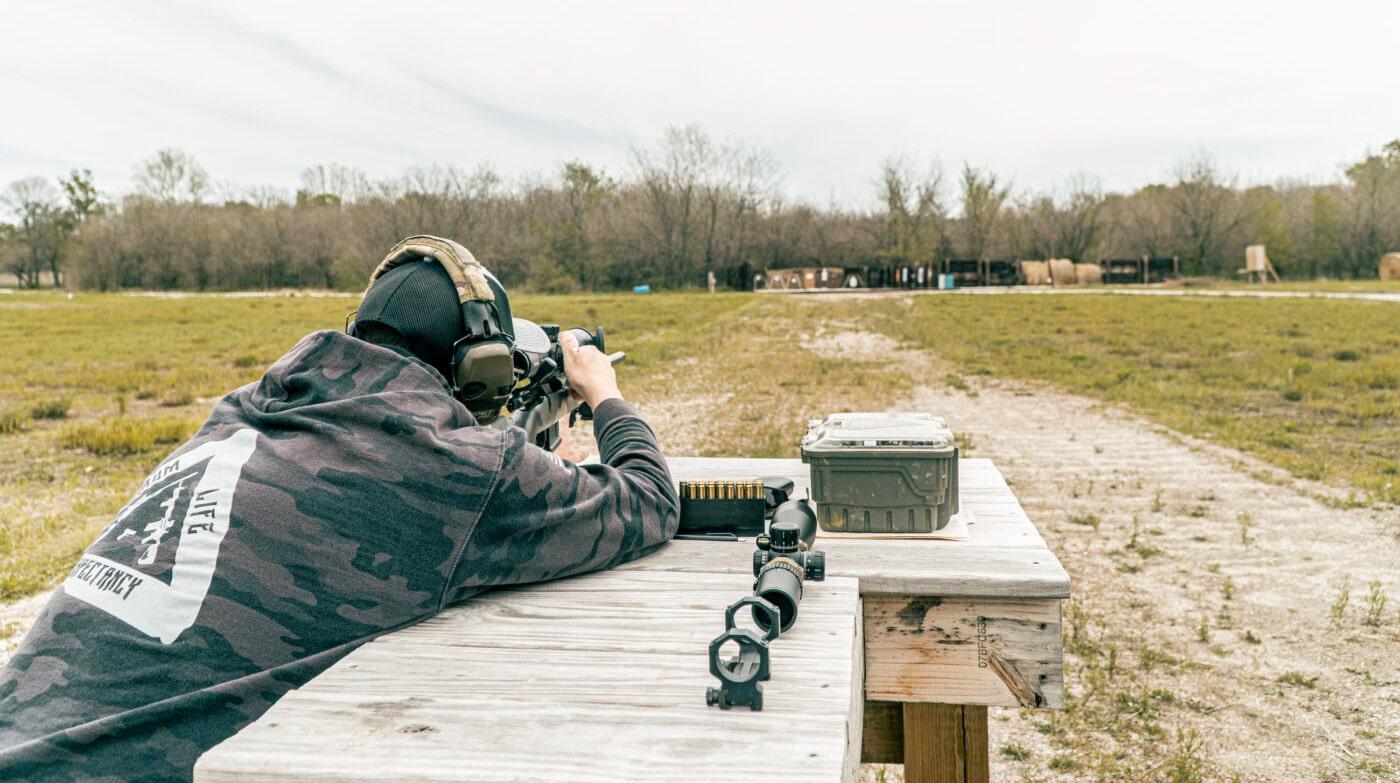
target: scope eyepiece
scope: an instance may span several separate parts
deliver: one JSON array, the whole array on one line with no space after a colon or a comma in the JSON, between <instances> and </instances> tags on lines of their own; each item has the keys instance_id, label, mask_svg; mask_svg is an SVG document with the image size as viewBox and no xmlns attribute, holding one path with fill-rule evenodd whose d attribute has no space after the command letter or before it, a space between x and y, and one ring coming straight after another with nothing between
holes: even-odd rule
<instances>
[{"instance_id":1,"label":"scope eyepiece","mask_svg":"<svg viewBox=\"0 0 1400 783\"><path fill-rule=\"evenodd\" d=\"M596 332L592 332L580 327L568 328L567 333L572 334L576 339L580 346L585 346L592 345L597 347L599 351L606 352L604 338L603 328L601 325L596 328Z\"/></svg>"},{"instance_id":2,"label":"scope eyepiece","mask_svg":"<svg viewBox=\"0 0 1400 783\"><path fill-rule=\"evenodd\" d=\"M805 581L823 581L825 574L825 554L812 549L817 529L816 516L809 504L801 500L791 500L781 504L774 510L767 534L755 538L756 550L753 557L753 570L755 577L754 593L778 608L780 632L786 632L796 620ZM754 612L754 622L767 631L771 619Z\"/></svg>"},{"instance_id":3,"label":"scope eyepiece","mask_svg":"<svg viewBox=\"0 0 1400 783\"><path fill-rule=\"evenodd\" d=\"M754 595L767 601L778 609L778 631L785 634L795 622L802 593L802 570L800 565L784 556L768 561L760 570L754 586ZM765 631L771 631L772 617L755 610L753 614L754 622Z\"/></svg>"}]
</instances>

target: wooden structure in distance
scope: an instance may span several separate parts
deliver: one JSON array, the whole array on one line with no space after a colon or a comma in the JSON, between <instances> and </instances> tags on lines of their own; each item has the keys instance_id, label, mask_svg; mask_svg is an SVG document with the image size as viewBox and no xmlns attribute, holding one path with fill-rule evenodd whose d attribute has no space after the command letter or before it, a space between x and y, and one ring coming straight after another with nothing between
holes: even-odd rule
<instances>
[{"instance_id":1,"label":"wooden structure in distance","mask_svg":"<svg viewBox=\"0 0 1400 783\"><path fill-rule=\"evenodd\" d=\"M1251 245L1246 247L1246 263L1245 268L1239 270L1239 274L1245 274L1249 282L1255 282L1257 276L1258 282L1268 283L1268 276L1272 275L1275 282L1281 282L1280 277L1267 257L1265 245Z\"/></svg>"}]
</instances>

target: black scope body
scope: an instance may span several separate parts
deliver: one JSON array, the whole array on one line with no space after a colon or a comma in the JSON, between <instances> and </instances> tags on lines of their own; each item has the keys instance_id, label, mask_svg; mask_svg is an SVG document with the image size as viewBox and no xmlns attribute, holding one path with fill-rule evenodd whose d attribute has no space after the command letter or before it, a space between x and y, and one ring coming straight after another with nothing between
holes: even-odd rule
<instances>
[{"instance_id":1,"label":"black scope body","mask_svg":"<svg viewBox=\"0 0 1400 783\"><path fill-rule=\"evenodd\" d=\"M596 332L589 332L586 328L576 327L568 329L563 332L574 335L580 346L596 346L601 352L606 352L603 327L600 325L596 327ZM562 349L557 338L563 335L558 332L558 327L554 326L555 334L551 336L551 358L555 359L562 367L563 360ZM550 329L546 326L546 330Z\"/></svg>"},{"instance_id":2,"label":"black scope body","mask_svg":"<svg viewBox=\"0 0 1400 783\"><path fill-rule=\"evenodd\" d=\"M559 341L562 333L573 334L580 346L594 345L601 351L605 351L604 330L600 324L593 333L579 326L562 331L557 324L537 324L518 318L514 320L517 334L513 358L518 378L531 378L550 373L561 371L563 366L562 348ZM542 365L545 371L541 372Z\"/></svg>"},{"instance_id":3,"label":"black scope body","mask_svg":"<svg viewBox=\"0 0 1400 783\"><path fill-rule=\"evenodd\" d=\"M755 577L754 594L772 603L779 611L779 632L787 632L796 620L805 581L823 581L825 574L825 553L812 549L817 529L816 516L809 504L802 500L788 500L774 510L767 535L757 537L753 563ZM771 620L768 615L755 610L753 614L755 623L765 631L770 630Z\"/></svg>"},{"instance_id":4,"label":"black scope body","mask_svg":"<svg viewBox=\"0 0 1400 783\"><path fill-rule=\"evenodd\" d=\"M563 352L560 344L561 330L557 324L538 324L517 318L514 322L517 342L513 354L517 387L506 407L512 411L530 407L547 395L562 391L565 385ZM581 327L570 328L562 332L574 335L580 346L595 346L601 351L605 347L603 326L598 326L595 333Z\"/></svg>"}]
</instances>

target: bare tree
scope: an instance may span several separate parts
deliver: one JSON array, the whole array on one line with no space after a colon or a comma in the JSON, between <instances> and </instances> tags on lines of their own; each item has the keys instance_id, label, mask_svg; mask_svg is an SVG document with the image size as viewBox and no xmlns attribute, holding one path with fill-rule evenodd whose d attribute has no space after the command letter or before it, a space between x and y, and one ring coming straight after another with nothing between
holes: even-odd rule
<instances>
[{"instance_id":1,"label":"bare tree","mask_svg":"<svg viewBox=\"0 0 1400 783\"><path fill-rule=\"evenodd\" d=\"M359 169L335 163L313 165L303 170L300 176L301 186L297 193L298 202L317 199L324 201L332 200L337 204L349 204L370 195L372 188L368 178L364 172Z\"/></svg>"},{"instance_id":2,"label":"bare tree","mask_svg":"<svg viewBox=\"0 0 1400 783\"><path fill-rule=\"evenodd\" d=\"M750 225L764 204L771 201L776 189L779 167L768 152L761 150L747 150L737 145L723 144L714 147L703 173L704 239L703 270L707 275L718 270L741 265L745 267L742 277L748 277L748 266L744 257L750 237Z\"/></svg>"},{"instance_id":3,"label":"bare tree","mask_svg":"<svg viewBox=\"0 0 1400 783\"><path fill-rule=\"evenodd\" d=\"M1098 241L1101 227L1100 216L1104 202L1104 196L1099 180L1083 173L1075 173L1069 180L1065 199L1059 211L1059 257L1072 259L1077 262L1085 262Z\"/></svg>"},{"instance_id":4,"label":"bare tree","mask_svg":"<svg viewBox=\"0 0 1400 783\"><path fill-rule=\"evenodd\" d=\"M1009 194L1009 187L999 185L997 176L992 172L976 168L965 162L961 179L962 205L961 225L965 257L978 260L987 258L998 228L1002 222L1004 206Z\"/></svg>"},{"instance_id":5,"label":"bare tree","mask_svg":"<svg viewBox=\"0 0 1400 783\"><path fill-rule=\"evenodd\" d=\"M947 242L945 227L947 215L941 196L943 175L940 163L934 159L921 173L907 156L888 157L882 164L878 184L884 210L880 254L896 263L917 264L934 260Z\"/></svg>"},{"instance_id":6,"label":"bare tree","mask_svg":"<svg viewBox=\"0 0 1400 783\"><path fill-rule=\"evenodd\" d=\"M47 181L37 176L12 182L0 196L0 203L19 219L9 241L18 245L7 254L8 270L15 275L21 287L38 288L43 270L51 270L55 287L63 286L58 262L63 244L71 228L70 216L61 208L58 191Z\"/></svg>"},{"instance_id":7,"label":"bare tree","mask_svg":"<svg viewBox=\"0 0 1400 783\"><path fill-rule=\"evenodd\" d=\"M471 238L475 244L483 225L485 203L496 195L503 182L490 165L482 164L471 172L449 164L411 168L401 176L380 181L376 192L382 208L378 210L380 243L387 248L404 237L421 233L428 233L451 237Z\"/></svg>"},{"instance_id":8,"label":"bare tree","mask_svg":"<svg viewBox=\"0 0 1400 783\"><path fill-rule=\"evenodd\" d=\"M1236 191L1236 177L1223 173L1208 153L1200 151L1178 162L1174 172L1175 182L1165 194L1182 248L1183 267L1189 273L1221 273L1226 271L1222 250L1223 241L1239 226L1247 214Z\"/></svg>"},{"instance_id":9,"label":"bare tree","mask_svg":"<svg viewBox=\"0 0 1400 783\"><path fill-rule=\"evenodd\" d=\"M1048 193L1026 197L1019 205L1019 216L1021 245L1030 258L1044 259L1058 257L1060 215L1053 196Z\"/></svg>"},{"instance_id":10,"label":"bare tree","mask_svg":"<svg viewBox=\"0 0 1400 783\"><path fill-rule=\"evenodd\" d=\"M1115 253L1135 256L1144 254L1157 256L1177 254L1178 246L1172 209L1168 201L1168 187L1161 184L1153 184L1140 189L1127 197L1106 199L1106 209L1110 215L1112 246Z\"/></svg>"},{"instance_id":11,"label":"bare tree","mask_svg":"<svg viewBox=\"0 0 1400 783\"><path fill-rule=\"evenodd\" d=\"M1346 274L1358 276L1372 273L1381 255L1388 251L1400 248L1400 138L1385 145L1380 154L1368 154L1365 159L1347 168L1344 174L1351 185L1348 208L1345 213L1342 254Z\"/></svg>"},{"instance_id":12,"label":"bare tree","mask_svg":"<svg viewBox=\"0 0 1400 783\"><path fill-rule=\"evenodd\" d=\"M667 127L657 151L633 148L633 168L649 208L649 220L643 225L661 267L659 271L671 285L682 285L689 280L692 269L692 241L698 229L696 211L707 167L712 165L716 145L699 126Z\"/></svg>"},{"instance_id":13,"label":"bare tree","mask_svg":"<svg viewBox=\"0 0 1400 783\"><path fill-rule=\"evenodd\" d=\"M211 184L207 172L191 155L177 148L161 149L151 158L138 165L135 172L134 181L138 192L158 202L169 204L185 202L200 203L210 190Z\"/></svg>"}]
</instances>

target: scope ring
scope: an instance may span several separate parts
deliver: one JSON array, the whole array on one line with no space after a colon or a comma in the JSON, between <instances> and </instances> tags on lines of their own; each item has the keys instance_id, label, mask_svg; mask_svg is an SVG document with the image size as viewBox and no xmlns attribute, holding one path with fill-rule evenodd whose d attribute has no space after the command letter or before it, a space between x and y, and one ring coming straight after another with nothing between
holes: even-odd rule
<instances>
[{"instance_id":1,"label":"scope ring","mask_svg":"<svg viewBox=\"0 0 1400 783\"><path fill-rule=\"evenodd\" d=\"M725 617L727 631L732 631L737 628L735 620L738 611L746 606L752 606L755 611L760 611L768 616L769 622L766 632L765 641L771 641L777 638L781 632L780 624L781 620L781 614L778 608L771 602L757 595L746 595L727 608Z\"/></svg>"},{"instance_id":2,"label":"scope ring","mask_svg":"<svg viewBox=\"0 0 1400 783\"><path fill-rule=\"evenodd\" d=\"M749 629L731 629L712 640L709 649L710 668L711 674L727 685L742 685L770 680L769 658L767 642L761 639ZM730 670L720 656L720 651L724 644L730 641L737 642L740 651L734 660L735 664L742 659L744 652L752 652L757 660L757 666L746 672Z\"/></svg>"}]
</instances>

